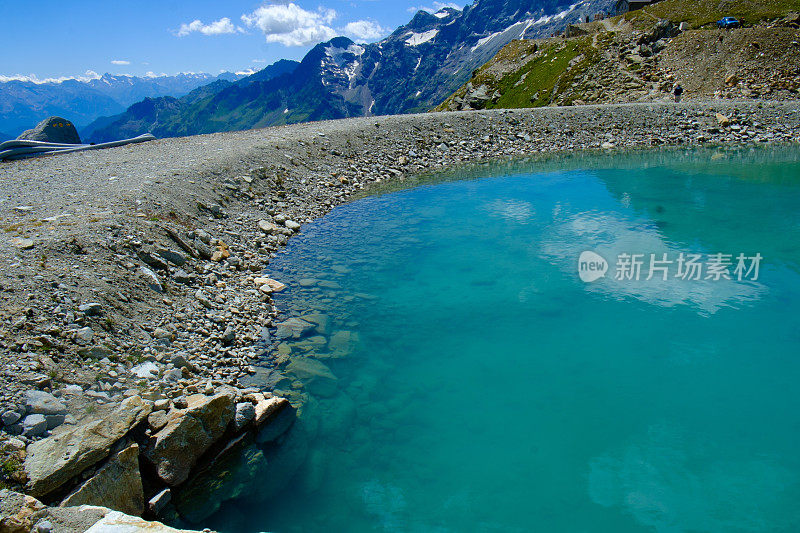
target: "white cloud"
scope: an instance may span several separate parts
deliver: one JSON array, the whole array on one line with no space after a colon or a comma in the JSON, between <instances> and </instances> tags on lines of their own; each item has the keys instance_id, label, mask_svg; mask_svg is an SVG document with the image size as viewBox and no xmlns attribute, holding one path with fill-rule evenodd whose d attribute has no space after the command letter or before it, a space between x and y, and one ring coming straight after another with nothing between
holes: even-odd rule
<instances>
[{"instance_id":1,"label":"white cloud","mask_svg":"<svg viewBox=\"0 0 800 533\"><path fill-rule=\"evenodd\" d=\"M194 32L198 32L204 35L213 35L232 34L243 30L234 26L229 18L225 17L206 25L198 19L191 22L182 24L176 34L180 37L186 36Z\"/></svg>"},{"instance_id":2,"label":"white cloud","mask_svg":"<svg viewBox=\"0 0 800 533\"><path fill-rule=\"evenodd\" d=\"M421 6L417 7L409 7L407 11L410 13L415 13L419 11L426 11L430 13L435 13L445 8L452 8L461 11L462 7L455 3L451 2L446 2L434 1L432 7Z\"/></svg>"},{"instance_id":3,"label":"white cloud","mask_svg":"<svg viewBox=\"0 0 800 533\"><path fill-rule=\"evenodd\" d=\"M347 23L342 29L342 33L350 37L354 40L360 42L371 41L379 38L389 33L387 29L384 28L374 21L363 20Z\"/></svg>"},{"instance_id":4,"label":"white cloud","mask_svg":"<svg viewBox=\"0 0 800 533\"><path fill-rule=\"evenodd\" d=\"M19 81L26 82L30 82L38 84L53 83L61 83L65 81L74 80L83 82L87 82L101 77L98 73L88 69L83 76L65 76L57 78L50 78L40 79L35 74L25 75L18 74L14 75L0 75L0 82Z\"/></svg>"},{"instance_id":5,"label":"white cloud","mask_svg":"<svg viewBox=\"0 0 800 533\"><path fill-rule=\"evenodd\" d=\"M130 61L126 60L112 60L110 64L123 66L126 65L130 65L131 63Z\"/></svg>"},{"instance_id":6,"label":"white cloud","mask_svg":"<svg viewBox=\"0 0 800 533\"><path fill-rule=\"evenodd\" d=\"M264 4L249 15L242 15L241 19L248 27L257 28L263 32L267 42L281 43L285 46L304 46L331 39L338 34L330 25L337 15L335 11L331 9L320 8L316 11L307 11L291 1L287 4Z\"/></svg>"}]
</instances>

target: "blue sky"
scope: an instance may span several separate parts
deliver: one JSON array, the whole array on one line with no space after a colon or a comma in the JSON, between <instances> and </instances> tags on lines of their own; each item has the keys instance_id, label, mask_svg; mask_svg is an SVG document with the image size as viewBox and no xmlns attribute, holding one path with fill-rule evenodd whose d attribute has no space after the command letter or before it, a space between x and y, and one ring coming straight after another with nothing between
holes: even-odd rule
<instances>
[{"instance_id":1,"label":"blue sky","mask_svg":"<svg viewBox=\"0 0 800 533\"><path fill-rule=\"evenodd\" d=\"M407 23L418 8L436 10L447 4L426 0L306 0L257 2L236 0L149 0L127 1L92 0L17 2L4 0L0 25L0 44L7 52L0 60L0 77L31 76L41 79L80 76L88 72L142 75L149 73L208 72L257 70L281 58L299 59L315 44L337 35L347 35L355 40L370 42L380 39L398 26Z\"/></svg>"}]
</instances>

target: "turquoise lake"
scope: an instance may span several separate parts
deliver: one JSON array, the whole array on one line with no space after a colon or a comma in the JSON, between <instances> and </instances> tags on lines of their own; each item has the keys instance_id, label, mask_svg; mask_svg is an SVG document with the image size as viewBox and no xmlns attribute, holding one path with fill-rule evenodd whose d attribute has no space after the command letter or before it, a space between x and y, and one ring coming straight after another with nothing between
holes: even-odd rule
<instances>
[{"instance_id":1,"label":"turquoise lake","mask_svg":"<svg viewBox=\"0 0 800 533\"><path fill-rule=\"evenodd\" d=\"M282 474L261 476L203 524L227 532L730 532L800 532L800 150L794 147L739 150L677 150L577 156L472 167L420 180L416 187L373 195L342 206L302 230L266 270L291 288L275 298L286 318L323 314L328 322L302 339L274 342L287 355L322 363L337 379L278 383L302 409L282 448L270 458ZM704 268L716 253L731 254L730 278L692 280L677 277L679 254L700 254ZM608 261L606 276L587 284L578 276L579 255L592 250ZM643 254L641 279L616 279L619 254ZM738 255L761 258L757 280L753 269L739 281L735 271ZM651 253L673 260L663 281L661 271L647 281Z\"/></svg>"}]
</instances>

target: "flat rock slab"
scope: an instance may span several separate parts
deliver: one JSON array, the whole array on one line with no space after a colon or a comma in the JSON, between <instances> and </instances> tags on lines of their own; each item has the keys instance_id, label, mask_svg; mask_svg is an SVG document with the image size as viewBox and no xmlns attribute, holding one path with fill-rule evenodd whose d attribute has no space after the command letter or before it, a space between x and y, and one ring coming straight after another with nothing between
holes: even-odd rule
<instances>
[{"instance_id":1,"label":"flat rock slab","mask_svg":"<svg viewBox=\"0 0 800 533\"><path fill-rule=\"evenodd\" d=\"M141 518L127 515L117 511L111 511L84 533L200 533L195 530L188 530L176 529L157 522L148 522Z\"/></svg>"},{"instance_id":2,"label":"flat rock slab","mask_svg":"<svg viewBox=\"0 0 800 533\"><path fill-rule=\"evenodd\" d=\"M286 370L288 373L293 374L300 379L309 379L320 378L332 380L337 380L337 378L332 372L328 366L321 362L314 359L302 357L297 357L292 359Z\"/></svg>"},{"instance_id":3,"label":"flat rock slab","mask_svg":"<svg viewBox=\"0 0 800 533\"><path fill-rule=\"evenodd\" d=\"M134 515L141 515L144 511L144 500L142 480L139 470L139 448L138 444L132 444L118 453L91 478L84 483L61 502L60 507L72 507L82 505L94 505L106 507Z\"/></svg>"},{"instance_id":4,"label":"flat rock slab","mask_svg":"<svg viewBox=\"0 0 800 533\"><path fill-rule=\"evenodd\" d=\"M82 425L70 431L35 442L28 447L24 468L29 480L27 487L30 494L36 497L43 497L54 491L87 468L94 465L107 457L113 445L123 437L129 430L147 417L151 411L151 406L136 395L125 400L107 416Z\"/></svg>"},{"instance_id":5,"label":"flat rock slab","mask_svg":"<svg viewBox=\"0 0 800 533\"><path fill-rule=\"evenodd\" d=\"M277 325L276 337L279 339L283 339L292 338L299 339L309 334L315 330L316 325L300 318L291 318L278 324Z\"/></svg>"}]
</instances>

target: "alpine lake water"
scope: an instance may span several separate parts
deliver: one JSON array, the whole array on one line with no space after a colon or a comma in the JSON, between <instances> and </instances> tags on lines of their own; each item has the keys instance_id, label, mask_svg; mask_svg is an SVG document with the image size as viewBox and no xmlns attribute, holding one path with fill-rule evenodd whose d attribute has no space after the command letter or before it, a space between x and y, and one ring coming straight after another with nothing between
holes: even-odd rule
<instances>
[{"instance_id":1,"label":"alpine lake water","mask_svg":"<svg viewBox=\"0 0 800 533\"><path fill-rule=\"evenodd\" d=\"M597 153L481 165L419 179L403 189L382 191L342 206L306 227L269 266L266 273L290 286L275 298L285 317L303 317L317 327L297 339L272 339L292 379L276 383L294 402L304 401L298 419L281 445L264 451L266 468L251 462L232 495L203 525L225 532L693 532L800 532L800 149L793 147L738 149L719 148ZM608 261L605 275L590 283L579 277L579 257L588 250ZM642 271L626 268L625 253ZM691 253L701 272L687 268Z\"/></svg>"}]
</instances>

